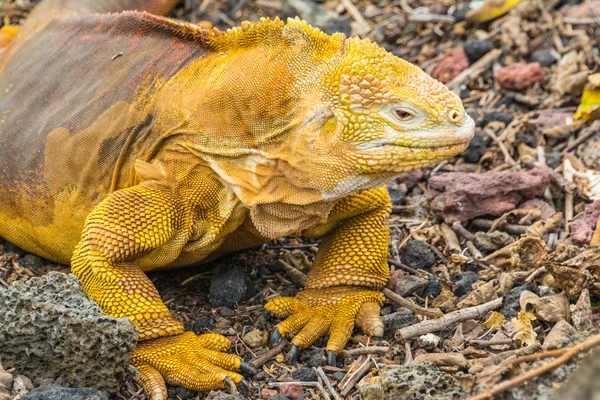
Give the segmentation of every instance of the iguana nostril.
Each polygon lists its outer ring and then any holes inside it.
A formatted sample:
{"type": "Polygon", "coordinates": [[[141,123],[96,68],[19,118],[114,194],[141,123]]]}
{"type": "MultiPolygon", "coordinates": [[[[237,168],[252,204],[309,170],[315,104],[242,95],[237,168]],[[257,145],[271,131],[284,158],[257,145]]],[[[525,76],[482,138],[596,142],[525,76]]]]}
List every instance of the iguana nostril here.
{"type": "Polygon", "coordinates": [[[459,123],[461,119],[461,114],[457,111],[455,110],[451,110],[449,114],[449,119],[454,123],[459,123]]]}

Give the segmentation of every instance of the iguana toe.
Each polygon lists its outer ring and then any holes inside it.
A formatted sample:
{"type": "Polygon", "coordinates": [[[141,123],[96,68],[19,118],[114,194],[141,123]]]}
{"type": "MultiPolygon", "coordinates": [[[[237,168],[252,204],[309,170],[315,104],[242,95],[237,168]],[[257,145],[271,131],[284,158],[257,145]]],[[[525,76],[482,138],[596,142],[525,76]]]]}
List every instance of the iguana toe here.
{"type": "Polygon", "coordinates": [[[183,386],[191,390],[204,391],[223,389],[233,392],[239,391],[244,392],[249,392],[249,384],[243,380],[243,376],[233,371],[242,371],[256,374],[256,370],[242,360],[239,356],[222,352],[229,340],[219,335],[211,334],[197,336],[189,331],[180,335],[165,337],[139,343],[137,348],[133,355],[132,364],[138,368],[140,375],[138,382],[144,389],[146,396],[149,400],[166,400],[167,396],[165,383],[183,386]]]}

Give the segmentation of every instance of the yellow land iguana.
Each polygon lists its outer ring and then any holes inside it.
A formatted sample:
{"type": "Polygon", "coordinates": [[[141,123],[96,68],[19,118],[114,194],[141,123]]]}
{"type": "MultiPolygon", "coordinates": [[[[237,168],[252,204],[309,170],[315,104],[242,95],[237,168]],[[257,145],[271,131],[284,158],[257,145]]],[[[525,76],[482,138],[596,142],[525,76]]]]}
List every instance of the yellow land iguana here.
{"type": "Polygon", "coordinates": [[[368,40],[325,34],[298,20],[263,20],[221,32],[137,11],[116,12],[131,8],[165,14],[177,0],[44,0],[34,11],[4,53],[0,69],[0,236],[27,250],[57,262],[69,263],[91,298],[109,315],[130,318],[139,329],[140,342],[131,362],[141,373],[140,382],[150,400],[166,399],[165,382],[198,390],[245,387],[242,375],[231,371],[248,368],[238,356],[225,353],[230,342],[220,335],[185,333],[181,323],[173,319],[145,271],[194,265],[292,233],[323,240],[304,289],[295,298],[281,297],[264,305],[276,317],[289,317],[278,325],[273,340],[292,335],[292,355],[329,333],[327,349],[330,360],[344,348],[355,323],[369,336],[384,333],[378,309],[389,273],[387,265],[389,198],[384,185],[400,173],[443,160],[464,150],[473,134],[474,122],[466,115],[459,98],[416,67],[392,55],[368,40]]]}

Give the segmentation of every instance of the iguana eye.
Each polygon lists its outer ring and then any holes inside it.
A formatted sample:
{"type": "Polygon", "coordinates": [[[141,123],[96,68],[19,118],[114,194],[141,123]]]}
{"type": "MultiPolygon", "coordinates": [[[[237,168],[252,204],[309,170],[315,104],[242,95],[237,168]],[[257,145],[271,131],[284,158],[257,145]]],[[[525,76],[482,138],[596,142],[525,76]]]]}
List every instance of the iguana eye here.
{"type": "Polygon", "coordinates": [[[411,120],[414,116],[412,113],[404,109],[396,109],[395,111],[396,115],[400,121],[404,121],[403,122],[411,120]]]}

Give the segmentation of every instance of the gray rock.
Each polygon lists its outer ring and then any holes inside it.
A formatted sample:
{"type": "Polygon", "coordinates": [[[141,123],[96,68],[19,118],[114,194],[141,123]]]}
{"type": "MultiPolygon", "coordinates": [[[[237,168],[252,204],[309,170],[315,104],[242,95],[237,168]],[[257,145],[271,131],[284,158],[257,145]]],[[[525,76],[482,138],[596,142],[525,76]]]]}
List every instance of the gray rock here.
{"type": "Polygon", "coordinates": [[[292,372],[292,377],[300,381],[305,382],[317,381],[317,377],[315,372],[310,368],[306,367],[301,367],[292,372]]]}
{"type": "Polygon", "coordinates": [[[469,293],[472,291],[472,285],[480,279],[477,273],[472,271],[466,271],[461,274],[459,279],[456,281],[455,286],[454,293],[458,298],[469,293]]]}
{"type": "Polygon", "coordinates": [[[70,388],[57,386],[57,385],[46,384],[32,390],[21,398],[21,400],[108,400],[103,394],[96,390],[91,388],[70,388]]]}
{"type": "Polygon", "coordinates": [[[382,375],[381,384],[384,394],[383,399],[407,400],[412,399],[445,400],[466,398],[466,396],[457,380],[453,377],[442,372],[436,365],[431,362],[425,361],[415,361],[407,365],[394,367],[384,370],[382,375]]]}
{"type": "Polygon", "coordinates": [[[87,296],[76,276],[55,272],[51,272],[44,276],[33,278],[25,282],[17,281],[5,290],[0,290],[0,358],[6,368],[16,367],[19,372],[29,377],[36,385],[52,382],[63,386],[88,387],[111,393],[118,391],[121,382],[134,376],[135,370],[129,366],[130,354],[135,348],[137,340],[137,329],[128,318],[115,318],[105,315],[96,303],[87,296]]]}
{"type": "Polygon", "coordinates": [[[327,33],[341,32],[350,37],[351,32],[350,21],[347,17],[340,15],[328,9],[323,5],[310,0],[282,0],[282,13],[289,17],[299,17],[311,25],[317,27],[327,33]]]}
{"type": "Polygon", "coordinates": [[[406,200],[406,193],[404,192],[399,184],[395,182],[393,182],[389,184],[388,183],[387,188],[388,192],[393,205],[401,205],[405,204],[406,200]]]}
{"type": "Polygon", "coordinates": [[[289,400],[289,397],[287,395],[280,393],[278,393],[270,397],[270,400],[289,400]]]}
{"type": "Polygon", "coordinates": [[[255,294],[256,290],[249,276],[240,268],[235,267],[225,269],[222,273],[218,273],[212,278],[210,286],[210,301],[213,306],[218,307],[223,306],[232,307],[241,300],[249,298],[255,294]]]}
{"type": "Polygon", "coordinates": [[[361,400],[384,400],[384,394],[383,389],[381,383],[369,383],[361,386],[359,390],[360,392],[360,396],[361,400]]]}
{"type": "Polygon", "coordinates": [[[428,284],[430,280],[413,275],[408,275],[398,279],[396,285],[395,292],[404,297],[408,296],[415,292],[420,293],[428,284]]]}
{"type": "Polygon", "coordinates": [[[396,330],[418,323],[419,321],[411,310],[405,309],[400,311],[382,316],[386,334],[393,334],[396,330]]]}
{"type": "Polygon", "coordinates": [[[244,400],[247,398],[242,395],[243,394],[237,393],[227,393],[220,391],[211,391],[207,397],[206,396],[206,400],[244,400]]]}
{"type": "Polygon", "coordinates": [[[402,250],[401,258],[401,262],[410,267],[425,269],[432,267],[436,261],[436,254],[429,248],[425,242],[417,240],[410,239],[402,250]]]}

